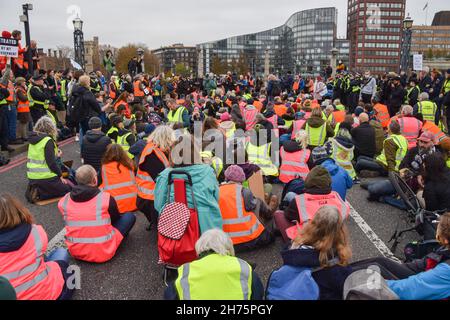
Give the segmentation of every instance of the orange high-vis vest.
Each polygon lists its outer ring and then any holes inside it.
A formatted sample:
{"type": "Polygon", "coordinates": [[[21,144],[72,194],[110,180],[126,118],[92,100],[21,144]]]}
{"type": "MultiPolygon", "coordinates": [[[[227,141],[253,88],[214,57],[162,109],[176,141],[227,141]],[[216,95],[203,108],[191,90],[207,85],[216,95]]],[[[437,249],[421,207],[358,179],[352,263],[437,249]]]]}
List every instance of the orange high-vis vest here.
{"type": "Polygon", "coordinates": [[[6,86],[0,83],[0,87],[8,90],[9,94],[9,95],[5,100],[9,102],[10,103],[14,101],[15,91],[14,84],[10,81],[8,79],[8,85],[6,86]]]}
{"type": "Polygon", "coordinates": [[[293,140],[295,139],[295,135],[303,128],[306,122],[306,120],[296,120],[293,122],[293,126],[291,138],[293,140]]]}
{"type": "Polygon", "coordinates": [[[341,123],[345,121],[346,113],[345,111],[334,111],[333,113],[334,123],[341,123]]]}
{"type": "Polygon", "coordinates": [[[424,123],[422,129],[424,132],[427,131],[433,134],[434,138],[434,143],[438,144],[443,141],[446,137],[445,132],[444,134],[436,124],[431,121],[424,121],[424,123]]]}
{"type": "Polygon", "coordinates": [[[76,202],[71,199],[70,192],[58,202],[58,207],[63,216],[66,232],[65,239],[70,255],[76,259],[89,262],[100,263],[108,261],[113,258],[123,238],[122,234],[115,228],[111,224],[110,216],[108,211],[111,194],[105,192],[101,192],[96,196],[87,202],[76,202]]]}
{"type": "Polygon", "coordinates": [[[264,230],[264,226],[259,221],[254,213],[246,211],[242,194],[242,186],[237,184],[226,184],[219,187],[219,207],[222,215],[223,223],[223,230],[231,239],[234,245],[249,242],[259,237],[264,230]]]}
{"type": "Polygon", "coordinates": [[[413,117],[402,117],[397,120],[400,125],[401,130],[401,134],[408,140],[408,148],[410,149],[416,146],[417,144],[417,140],[419,136],[422,129],[423,124],[417,119],[413,117]]]}
{"type": "Polygon", "coordinates": [[[256,117],[259,112],[256,108],[245,108],[244,113],[244,118],[246,125],[246,129],[247,131],[253,129],[257,122],[256,119],[256,117]]]}
{"type": "Polygon", "coordinates": [[[129,120],[131,117],[131,111],[127,102],[123,101],[118,101],[114,106],[114,111],[117,112],[117,110],[120,105],[124,105],[125,107],[125,118],[126,116],[129,120]]]}
{"type": "Polygon", "coordinates": [[[297,91],[299,88],[299,81],[295,81],[293,84],[293,88],[292,86],[293,91],[297,91]]]}
{"type": "Polygon", "coordinates": [[[253,104],[258,111],[261,112],[262,108],[263,108],[263,103],[261,101],[255,100],[253,104]]]}
{"type": "Polygon", "coordinates": [[[374,106],[374,110],[376,110],[376,118],[381,124],[383,128],[387,128],[390,122],[390,117],[387,106],[379,103],[374,106]]]}
{"type": "Polygon", "coordinates": [[[136,177],[136,181],[138,190],[138,196],[143,199],[154,201],[154,191],[156,183],[152,178],[147,172],[140,169],[139,166],[145,162],[146,157],[153,153],[155,153],[161,162],[164,164],[165,168],[169,167],[170,165],[169,161],[164,153],[157,147],[153,143],[148,143],[144,149],[141,155],[137,173],[136,177]]]}
{"type": "MultiPolygon", "coordinates": [[[[20,113],[25,113],[30,112],[29,103],[28,99],[25,101],[20,101],[20,99],[17,99],[17,112],[20,113]]],[[[25,89],[21,87],[17,87],[16,90],[16,96],[18,96],[17,92],[20,91],[21,91],[23,95],[27,96],[27,93],[25,89]]]]}
{"type": "Polygon", "coordinates": [[[310,170],[309,169],[307,163],[309,159],[311,152],[309,149],[297,151],[298,152],[289,153],[284,150],[284,147],[282,147],[280,153],[281,158],[282,162],[280,169],[280,174],[279,178],[282,182],[286,184],[295,179],[300,177],[305,180],[310,170]]]}
{"type": "Polygon", "coordinates": [[[274,112],[280,117],[281,117],[285,114],[287,113],[287,109],[288,109],[285,105],[279,104],[281,105],[274,105],[274,112]]]}
{"type": "Polygon", "coordinates": [[[108,193],[113,196],[117,203],[120,214],[137,211],[136,203],[137,197],[137,185],[135,180],[135,176],[133,171],[116,162],[112,162],[102,166],[102,183],[100,187],[101,190],[108,193]]]}
{"type": "Polygon", "coordinates": [[[137,97],[143,97],[145,96],[145,92],[142,90],[140,86],[141,86],[141,81],[137,80],[134,83],[134,96],[137,97]]]}
{"type": "Polygon", "coordinates": [[[115,85],[114,82],[110,82],[109,85],[109,97],[114,100],[115,98],[116,100],[117,95],[116,90],[117,90],[115,85]]]}
{"type": "Polygon", "coordinates": [[[15,289],[18,300],[56,300],[60,295],[63,289],[65,282],[60,266],[55,262],[44,262],[44,255],[47,249],[48,241],[48,237],[41,225],[32,225],[30,234],[24,244],[17,250],[9,252],[0,252],[0,276],[5,277],[15,289]]]}
{"type": "Polygon", "coordinates": [[[299,232],[308,221],[312,220],[319,209],[324,206],[331,206],[336,207],[339,211],[343,220],[344,220],[349,216],[350,212],[350,207],[348,203],[342,200],[338,193],[333,190],[330,194],[322,195],[302,194],[295,197],[297,207],[299,214],[299,220],[297,225],[289,228],[285,231],[290,239],[295,239],[299,232]]]}

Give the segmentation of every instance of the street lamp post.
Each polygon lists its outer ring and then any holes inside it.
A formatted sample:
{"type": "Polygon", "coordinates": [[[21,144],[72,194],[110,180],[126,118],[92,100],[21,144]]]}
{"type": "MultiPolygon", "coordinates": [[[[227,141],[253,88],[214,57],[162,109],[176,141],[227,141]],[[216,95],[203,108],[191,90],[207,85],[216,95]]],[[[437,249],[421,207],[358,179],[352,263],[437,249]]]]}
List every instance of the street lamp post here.
{"type": "Polygon", "coordinates": [[[84,41],[84,37],[82,29],[83,25],[83,21],[78,17],[77,18],[73,20],[74,30],[74,42],[75,60],[81,67],[84,71],[85,67],[85,54],[84,41]]]}
{"type": "Polygon", "coordinates": [[[401,55],[400,72],[402,71],[406,72],[408,68],[410,60],[410,53],[412,37],[412,33],[413,19],[408,15],[403,22],[403,29],[402,50],[401,55]]]}
{"type": "Polygon", "coordinates": [[[31,40],[29,24],[29,18],[28,11],[33,10],[33,5],[31,4],[23,4],[22,7],[23,11],[23,15],[20,16],[20,21],[24,23],[25,34],[26,40],[26,45],[28,49],[26,53],[26,59],[28,63],[28,73],[32,76],[34,72],[31,47],[31,40]]]}
{"type": "Polygon", "coordinates": [[[337,56],[339,52],[340,51],[336,48],[333,48],[331,51],[331,56],[330,65],[332,69],[332,77],[334,78],[336,74],[337,62],[337,56]]]}

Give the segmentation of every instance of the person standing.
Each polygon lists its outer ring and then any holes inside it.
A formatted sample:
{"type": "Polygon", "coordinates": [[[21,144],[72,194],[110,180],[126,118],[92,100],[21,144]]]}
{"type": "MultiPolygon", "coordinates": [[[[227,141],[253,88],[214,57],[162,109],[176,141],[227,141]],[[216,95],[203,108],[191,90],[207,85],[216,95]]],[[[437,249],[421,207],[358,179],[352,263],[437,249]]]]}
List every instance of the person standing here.
{"type": "Polygon", "coordinates": [[[391,117],[394,117],[399,111],[405,99],[406,93],[406,91],[401,84],[401,78],[398,76],[392,79],[391,87],[387,105],[388,105],[389,113],[391,117]]]}
{"type": "Polygon", "coordinates": [[[377,91],[377,86],[375,77],[371,77],[370,71],[367,71],[364,76],[364,78],[363,82],[361,86],[361,97],[362,101],[366,104],[371,102],[377,91]]]}
{"type": "Polygon", "coordinates": [[[31,120],[29,104],[29,99],[28,101],[26,82],[25,78],[20,77],[16,79],[16,89],[15,89],[17,101],[18,123],[18,139],[22,142],[27,141],[28,135],[27,130],[28,132],[28,125],[31,120]]]}
{"type": "Polygon", "coordinates": [[[113,74],[115,70],[115,66],[114,59],[111,49],[106,52],[104,59],[103,57],[103,66],[105,67],[106,73],[106,79],[110,79],[113,74]]]}
{"type": "Polygon", "coordinates": [[[32,78],[31,84],[28,88],[27,95],[28,95],[28,99],[30,103],[30,113],[34,124],[36,124],[39,119],[46,114],[48,108],[50,103],[50,96],[46,92],[44,88],[44,79],[42,75],[37,75],[32,78]]]}
{"type": "Polygon", "coordinates": [[[11,102],[13,98],[14,93],[9,86],[9,81],[11,70],[11,60],[12,59],[8,58],[6,68],[3,72],[3,76],[0,81],[0,137],[1,151],[13,152],[15,150],[8,146],[8,135],[9,131],[8,118],[8,107],[11,102]]]}

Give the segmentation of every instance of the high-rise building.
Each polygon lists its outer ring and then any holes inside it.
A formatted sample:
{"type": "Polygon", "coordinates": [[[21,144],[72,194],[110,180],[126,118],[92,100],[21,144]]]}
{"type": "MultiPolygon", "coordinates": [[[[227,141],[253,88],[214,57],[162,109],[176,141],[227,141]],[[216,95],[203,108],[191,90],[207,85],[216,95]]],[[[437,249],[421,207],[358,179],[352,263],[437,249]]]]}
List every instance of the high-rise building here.
{"type": "Polygon", "coordinates": [[[362,71],[369,70],[375,74],[399,70],[402,39],[403,21],[405,17],[405,4],[406,0],[348,0],[347,37],[350,42],[350,70],[357,71],[362,71]]]}
{"type": "Polygon", "coordinates": [[[432,26],[449,26],[450,24],[450,11],[440,11],[435,14],[432,24],[432,26]]]}
{"type": "MultiPolygon", "coordinates": [[[[337,9],[332,7],[301,11],[292,15],[284,25],[265,31],[204,43],[197,45],[199,53],[199,76],[219,69],[224,73],[235,63],[248,66],[248,70],[254,74],[261,75],[267,72],[265,67],[268,61],[270,73],[282,74],[288,72],[307,74],[319,74],[330,62],[332,49],[337,46],[336,42],[337,22],[337,9]]],[[[344,50],[342,54],[338,54],[338,59],[347,60],[348,54],[348,44],[340,40],[340,44],[344,50]]]]}
{"type": "Polygon", "coordinates": [[[196,47],[188,47],[181,44],[174,44],[174,45],[157,49],[152,51],[152,52],[158,59],[160,63],[160,70],[164,72],[171,72],[176,73],[175,71],[176,65],[182,64],[193,73],[197,72],[196,68],[197,64],[197,51],[196,47]]]}

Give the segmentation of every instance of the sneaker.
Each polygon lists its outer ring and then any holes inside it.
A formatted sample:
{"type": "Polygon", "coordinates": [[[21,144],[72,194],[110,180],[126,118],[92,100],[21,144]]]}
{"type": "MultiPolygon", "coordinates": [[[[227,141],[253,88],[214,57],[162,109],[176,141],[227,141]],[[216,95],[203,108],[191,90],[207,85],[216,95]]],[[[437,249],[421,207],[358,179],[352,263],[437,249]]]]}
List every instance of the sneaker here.
{"type": "Polygon", "coordinates": [[[76,133],[75,140],[76,142],[80,141],[79,135],[77,134],[76,133]]]}
{"type": "Polygon", "coordinates": [[[356,185],[361,183],[360,179],[357,177],[356,176],[353,180],[353,184],[356,185]]]}

